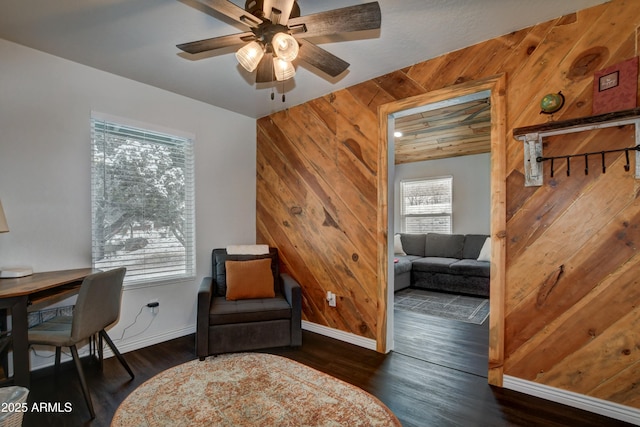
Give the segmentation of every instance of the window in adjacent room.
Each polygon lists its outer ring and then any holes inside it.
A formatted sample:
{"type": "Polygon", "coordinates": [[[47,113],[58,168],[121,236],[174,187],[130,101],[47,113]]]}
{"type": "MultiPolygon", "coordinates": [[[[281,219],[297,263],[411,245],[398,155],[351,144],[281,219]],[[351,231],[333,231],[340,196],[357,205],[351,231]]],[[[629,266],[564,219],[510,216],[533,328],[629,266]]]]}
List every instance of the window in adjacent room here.
{"type": "Polygon", "coordinates": [[[406,233],[422,233],[433,232],[450,234],[452,230],[452,176],[443,177],[409,180],[403,180],[400,184],[400,198],[401,232],[406,233]]]}
{"type": "Polygon", "coordinates": [[[194,170],[193,137],[179,132],[154,129],[150,126],[133,125],[126,120],[93,113],[91,121],[92,230],[92,249],[93,267],[103,269],[123,266],[127,268],[125,283],[144,282],[191,277],[195,275],[194,170]]]}

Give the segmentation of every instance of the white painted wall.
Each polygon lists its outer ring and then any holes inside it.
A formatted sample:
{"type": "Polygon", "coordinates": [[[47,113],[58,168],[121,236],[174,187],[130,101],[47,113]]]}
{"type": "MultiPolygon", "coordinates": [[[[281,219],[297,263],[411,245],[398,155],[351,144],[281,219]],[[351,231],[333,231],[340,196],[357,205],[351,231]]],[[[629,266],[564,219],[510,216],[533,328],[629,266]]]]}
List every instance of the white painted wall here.
{"type": "Polygon", "coordinates": [[[453,234],[490,234],[490,213],[491,209],[490,196],[490,153],[473,155],[395,165],[394,184],[395,189],[394,218],[395,233],[400,231],[400,181],[406,179],[424,178],[444,176],[453,176],[453,234]]]}
{"type": "MultiPolygon", "coordinates": [[[[202,278],[210,273],[210,249],[233,243],[255,243],[256,125],[254,119],[56,57],[0,39],[0,196],[11,232],[0,234],[0,266],[30,265],[36,272],[87,267],[91,265],[90,155],[90,114],[91,110],[195,134],[196,232],[197,278],[179,283],[165,283],[124,290],[120,320],[109,332],[116,341],[125,333],[124,338],[116,343],[122,352],[192,333],[195,329],[195,310],[196,292],[202,278]],[[150,299],[160,300],[159,313],[154,317],[145,306],[150,299]]],[[[52,359],[32,356],[32,368],[52,364],[52,359]]]]}

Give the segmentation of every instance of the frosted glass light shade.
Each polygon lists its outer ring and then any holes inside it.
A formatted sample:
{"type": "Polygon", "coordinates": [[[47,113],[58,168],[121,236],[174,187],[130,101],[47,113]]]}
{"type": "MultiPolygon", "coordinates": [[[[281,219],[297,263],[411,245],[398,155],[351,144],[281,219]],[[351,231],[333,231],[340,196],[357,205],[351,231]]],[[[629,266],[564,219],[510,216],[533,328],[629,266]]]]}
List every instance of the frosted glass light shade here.
{"type": "Polygon", "coordinates": [[[239,63],[249,72],[253,72],[257,67],[260,61],[264,55],[263,49],[261,45],[255,41],[252,41],[238,50],[235,55],[239,63]]]}
{"type": "Polygon", "coordinates": [[[9,232],[9,230],[5,215],[3,209],[1,201],[0,202],[0,233],[5,232],[9,232]]]}
{"type": "Polygon", "coordinates": [[[278,33],[273,36],[272,43],[274,54],[279,58],[285,61],[292,62],[297,56],[299,51],[299,47],[298,43],[293,36],[285,33],[278,33]]]}
{"type": "Polygon", "coordinates": [[[276,76],[277,81],[284,81],[295,76],[295,69],[292,63],[283,60],[279,58],[275,58],[273,59],[275,78],[276,76]]]}

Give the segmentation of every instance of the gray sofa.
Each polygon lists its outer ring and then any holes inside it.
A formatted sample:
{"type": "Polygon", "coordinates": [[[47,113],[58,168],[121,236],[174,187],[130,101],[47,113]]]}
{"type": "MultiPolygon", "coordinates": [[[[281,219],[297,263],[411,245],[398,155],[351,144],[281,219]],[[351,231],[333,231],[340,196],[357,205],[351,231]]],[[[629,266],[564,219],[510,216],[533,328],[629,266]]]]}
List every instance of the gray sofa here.
{"type": "MultiPolygon", "coordinates": [[[[477,234],[441,234],[437,233],[417,234],[401,234],[399,236],[402,252],[394,254],[394,291],[409,287],[489,297],[490,271],[490,262],[486,260],[477,260],[489,235],[477,234]]],[[[396,243],[396,252],[400,249],[396,243]]],[[[486,258],[484,252],[482,259],[486,258]]]]}

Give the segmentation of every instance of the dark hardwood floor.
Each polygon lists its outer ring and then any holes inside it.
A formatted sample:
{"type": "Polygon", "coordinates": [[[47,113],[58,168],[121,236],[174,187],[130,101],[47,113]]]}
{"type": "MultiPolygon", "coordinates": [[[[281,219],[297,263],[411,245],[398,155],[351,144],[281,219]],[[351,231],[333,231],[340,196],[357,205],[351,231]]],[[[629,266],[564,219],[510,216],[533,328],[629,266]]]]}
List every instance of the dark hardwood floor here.
{"type": "MultiPolygon", "coordinates": [[[[467,367],[481,363],[461,351],[457,361],[448,354],[428,362],[416,357],[395,352],[385,355],[304,330],[301,348],[279,348],[265,351],[293,359],[360,387],[376,396],[394,412],[405,427],[448,426],[624,426],[628,424],[512,391],[489,386],[485,377],[477,373],[469,373],[467,367]],[[446,366],[442,359],[453,362],[455,367],[446,366]]],[[[98,370],[95,362],[87,358],[85,371],[92,394],[97,417],[91,421],[79,387],[75,371],[70,363],[64,364],[56,379],[51,368],[34,372],[29,399],[30,408],[33,403],[71,402],[72,411],[68,413],[29,412],[25,414],[23,426],[108,426],[116,409],[128,394],[145,381],[165,369],[194,359],[194,336],[190,335],[124,354],[137,377],[130,382],[127,374],[114,357],[105,360],[103,373],[98,370]]],[[[459,339],[464,341],[464,331],[455,331],[445,324],[432,324],[433,334],[460,335],[459,339]]]]}
{"type": "Polygon", "coordinates": [[[398,353],[438,365],[458,370],[487,378],[488,366],[488,340],[489,336],[488,319],[481,325],[446,319],[403,310],[396,309],[394,315],[394,351],[398,353]]]}

